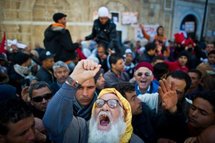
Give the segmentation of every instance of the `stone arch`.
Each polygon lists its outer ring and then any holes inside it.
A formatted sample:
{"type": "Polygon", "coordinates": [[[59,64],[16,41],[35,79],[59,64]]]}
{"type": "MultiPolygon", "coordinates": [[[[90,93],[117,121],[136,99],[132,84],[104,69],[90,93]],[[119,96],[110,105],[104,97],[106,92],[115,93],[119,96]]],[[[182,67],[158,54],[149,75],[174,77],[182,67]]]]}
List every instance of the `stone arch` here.
{"type": "MultiPolygon", "coordinates": [[[[192,11],[191,11],[184,13],[179,19],[179,23],[177,24],[181,24],[185,17],[189,15],[193,15],[196,19],[196,25],[197,23],[196,32],[196,36],[200,37],[198,36],[200,36],[201,26],[202,24],[201,19],[202,19],[199,14],[196,13],[192,11]]],[[[179,27],[181,26],[179,25],[178,25],[179,27]]]]}

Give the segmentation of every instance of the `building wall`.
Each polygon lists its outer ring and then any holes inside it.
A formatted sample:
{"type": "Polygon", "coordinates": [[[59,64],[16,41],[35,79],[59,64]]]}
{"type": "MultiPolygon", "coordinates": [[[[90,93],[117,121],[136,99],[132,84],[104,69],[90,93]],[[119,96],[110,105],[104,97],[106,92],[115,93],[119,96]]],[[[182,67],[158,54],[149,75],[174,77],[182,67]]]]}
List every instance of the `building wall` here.
{"type": "MultiPolygon", "coordinates": [[[[164,26],[166,30],[166,34],[168,38],[172,38],[173,32],[176,32],[177,28],[177,22],[178,18],[177,11],[174,11],[175,7],[175,3],[181,0],[99,0],[101,1],[93,0],[60,0],[62,1],[56,0],[0,0],[0,16],[2,17],[0,23],[0,31],[1,37],[5,31],[8,39],[17,39],[22,42],[33,46],[38,42],[43,47],[43,34],[46,27],[53,22],[52,17],[53,13],[58,12],[63,12],[67,14],[68,25],[67,27],[70,31],[74,42],[79,39],[84,39],[85,36],[91,33],[91,30],[93,22],[93,15],[96,10],[101,6],[107,6],[109,10],[114,12],[118,12],[120,17],[122,12],[138,12],[139,14],[138,19],[139,23],[150,24],[159,24],[164,26]]],[[[129,39],[134,41],[134,27],[138,25],[121,25],[120,22],[117,26],[117,29],[122,31],[122,40],[129,39]]],[[[213,31],[215,26],[208,21],[207,27],[213,31]]],[[[214,6],[210,8],[210,11],[214,11],[214,6]]],[[[214,18],[214,13],[211,17],[211,15],[207,18],[214,18]]],[[[203,11],[201,6],[199,12],[200,13],[203,11]]],[[[199,20],[201,23],[201,18],[199,20]]]]}

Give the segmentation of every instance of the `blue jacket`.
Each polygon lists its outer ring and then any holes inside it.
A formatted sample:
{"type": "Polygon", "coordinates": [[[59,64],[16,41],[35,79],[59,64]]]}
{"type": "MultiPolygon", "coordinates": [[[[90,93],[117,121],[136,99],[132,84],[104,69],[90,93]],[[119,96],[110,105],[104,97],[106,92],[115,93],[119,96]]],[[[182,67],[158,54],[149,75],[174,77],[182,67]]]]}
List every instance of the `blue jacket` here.
{"type": "MultiPolygon", "coordinates": [[[[158,92],[159,82],[157,80],[153,80],[148,88],[146,93],[154,93],[158,92]]],[[[141,94],[143,94],[145,93],[141,93],[141,92],[137,83],[135,85],[135,89],[137,96],[141,94]]]]}

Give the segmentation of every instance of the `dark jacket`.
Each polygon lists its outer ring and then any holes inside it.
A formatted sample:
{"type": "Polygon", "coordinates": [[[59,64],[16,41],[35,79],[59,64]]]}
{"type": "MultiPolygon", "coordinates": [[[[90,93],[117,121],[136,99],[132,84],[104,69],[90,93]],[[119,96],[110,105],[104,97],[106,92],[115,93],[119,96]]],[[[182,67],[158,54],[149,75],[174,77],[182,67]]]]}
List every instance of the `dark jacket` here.
{"type": "MultiPolygon", "coordinates": [[[[73,110],[74,96],[76,93],[77,89],[74,88],[66,84],[64,84],[49,102],[47,109],[44,116],[43,121],[44,125],[47,130],[50,139],[56,143],[87,143],[89,130],[88,129],[88,123],[83,118],[77,117],[73,115],[73,110]]],[[[143,142],[140,138],[133,134],[131,138],[130,143],[143,143],[143,142]]]]}
{"type": "Polygon", "coordinates": [[[92,30],[92,33],[88,36],[85,37],[86,40],[93,40],[93,39],[98,43],[103,43],[108,48],[112,49],[114,48],[116,52],[117,53],[121,53],[120,48],[119,40],[117,36],[116,25],[109,19],[105,25],[102,25],[99,20],[100,19],[96,19],[94,22],[92,30]]]}
{"type": "Polygon", "coordinates": [[[51,25],[45,30],[44,37],[45,37],[43,43],[44,41],[44,43],[46,50],[50,51],[51,53],[55,54],[55,58],[54,56],[55,61],[59,61],[60,60],[64,62],[68,61],[74,58],[75,56],[75,49],[77,46],[78,45],[74,44],[73,43],[69,30],[66,29],[62,27],[54,27],[51,25]]]}
{"type": "Polygon", "coordinates": [[[142,113],[138,115],[134,115],[132,118],[132,124],[134,131],[134,133],[140,137],[146,143],[155,143],[157,139],[154,129],[153,123],[155,122],[156,118],[156,114],[150,109],[149,108],[146,104],[142,102],[142,113]]]}
{"type": "Polygon", "coordinates": [[[39,71],[37,72],[36,77],[38,81],[44,81],[48,83],[50,86],[54,81],[54,77],[52,73],[42,67],[41,67],[39,71]]]}
{"type": "Polygon", "coordinates": [[[145,50],[144,53],[141,55],[140,56],[138,60],[138,62],[147,62],[152,63],[153,60],[155,56],[153,55],[154,56],[149,55],[145,50]]]}
{"type": "Polygon", "coordinates": [[[119,75],[121,76],[116,75],[112,70],[110,70],[104,74],[105,83],[105,87],[113,87],[120,83],[121,82],[129,81],[130,80],[129,75],[125,72],[123,72],[119,75]]]}
{"type": "Polygon", "coordinates": [[[187,119],[183,109],[181,109],[185,107],[181,105],[177,105],[177,112],[173,114],[166,111],[160,110],[159,110],[156,119],[157,117],[156,126],[156,131],[158,138],[167,138],[175,141],[178,143],[184,143],[185,139],[189,137],[186,120],[187,119]]]}
{"type": "Polygon", "coordinates": [[[14,67],[13,67],[8,71],[9,79],[9,84],[10,84],[16,87],[16,94],[17,92],[20,96],[21,94],[22,88],[26,86],[29,86],[30,84],[30,80],[22,76],[15,71],[14,67]]]}

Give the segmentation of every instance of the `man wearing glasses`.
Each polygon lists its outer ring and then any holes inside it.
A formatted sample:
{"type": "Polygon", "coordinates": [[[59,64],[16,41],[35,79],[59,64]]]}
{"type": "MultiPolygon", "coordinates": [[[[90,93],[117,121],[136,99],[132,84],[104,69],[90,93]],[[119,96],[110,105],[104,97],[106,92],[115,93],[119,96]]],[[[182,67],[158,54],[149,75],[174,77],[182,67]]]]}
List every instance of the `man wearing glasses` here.
{"type": "Polygon", "coordinates": [[[38,82],[37,82],[33,84],[29,87],[29,90],[30,102],[32,106],[32,109],[34,116],[39,118],[42,119],[46,109],[48,103],[52,96],[52,93],[49,86],[46,82],[42,81],[38,82]]]}
{"type": "Polygon", "coordinates": [[[129,143],[141,143],[143,142],[140,138],[133,134],[133,129],[131,123],[132,117],[131,108],[128,101],[114,88],[107,88],[102,90],[93,105],[92,111],[92,115],[89,122],[89,127],[87,122],[83,118],[77,117],[73,115],[73,101],[78,88],[83,82],[95,76],[99,70],[101,66],[92,61],[88,60],[81,60],[77,65],[69,77],[66,82],[50,101],[43,119],[44,124],[52,141],[59,143],[84,143],[88,142],[93,143],[129,143]]]}
{"type": "Polygon", "coordinates": [[[151,93],[149,94],[158,92],[159,83],[155,80],[154,81],[153,69],[152,65],[150,63],[144,62],[142,62],[136,65],[138,66],[135,67],[135,71],[134,75],[136,82],[135,88],[137,96],[141,95],[142,94],[149,93],[151,93]]]}

